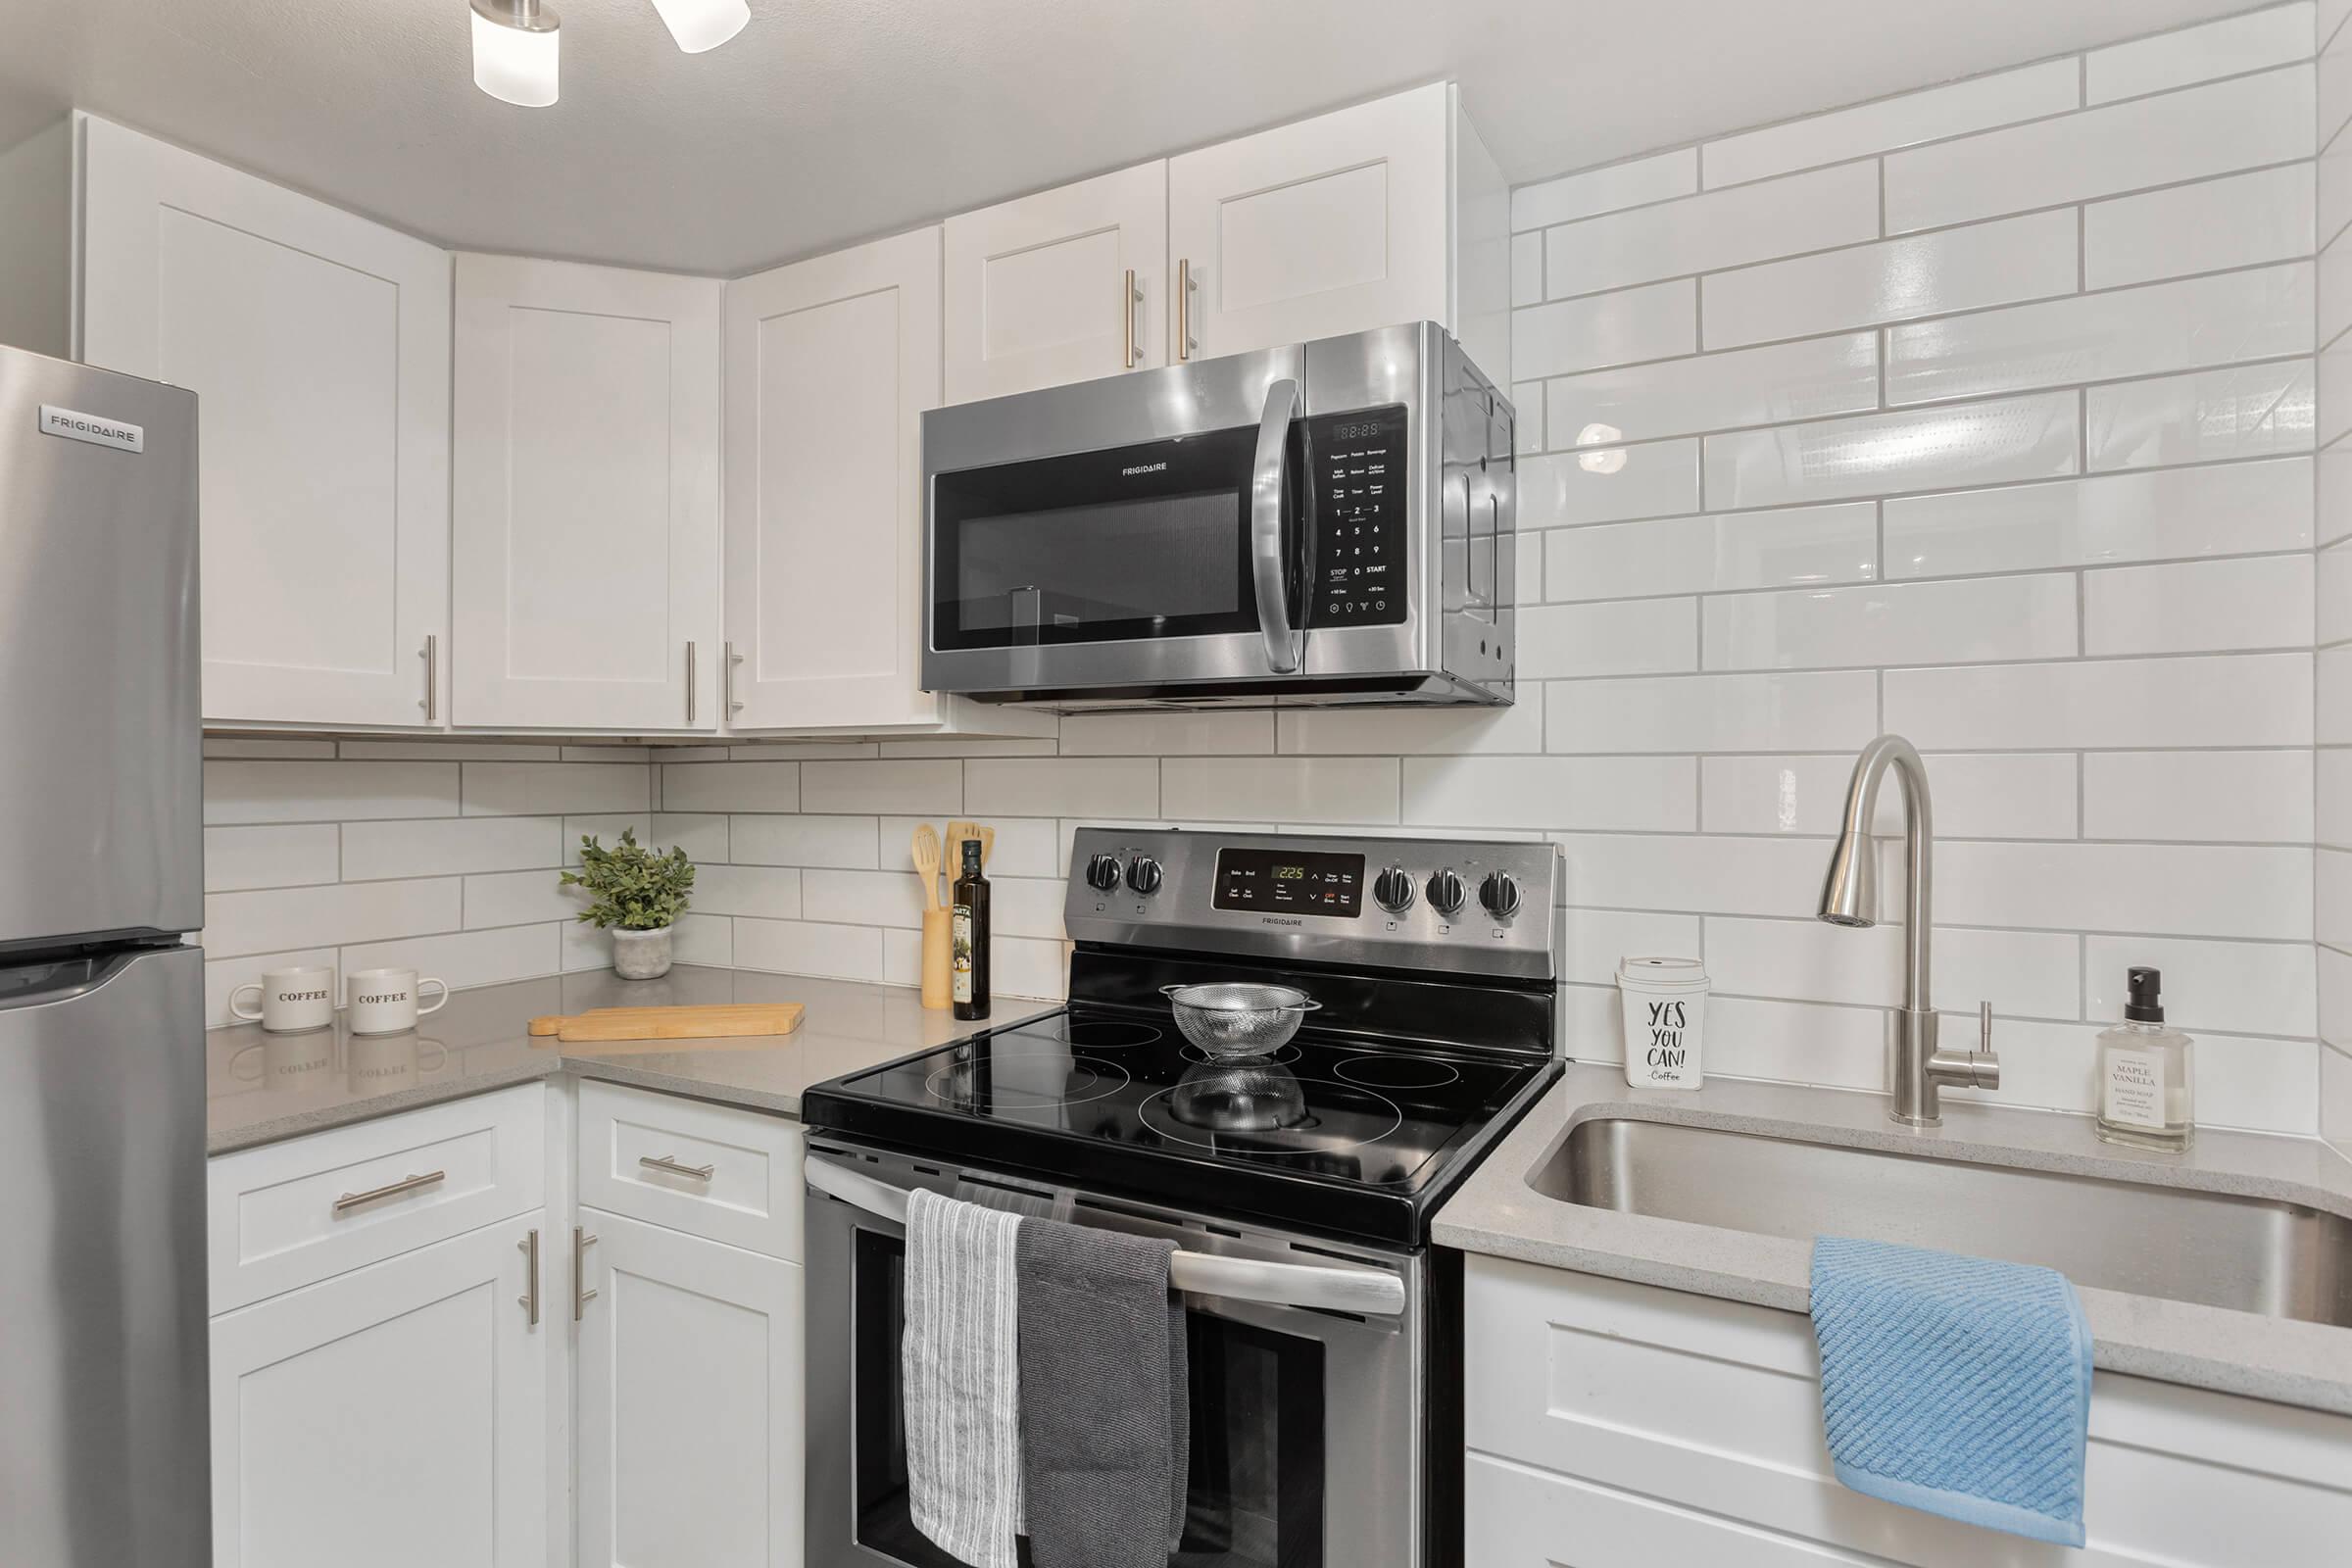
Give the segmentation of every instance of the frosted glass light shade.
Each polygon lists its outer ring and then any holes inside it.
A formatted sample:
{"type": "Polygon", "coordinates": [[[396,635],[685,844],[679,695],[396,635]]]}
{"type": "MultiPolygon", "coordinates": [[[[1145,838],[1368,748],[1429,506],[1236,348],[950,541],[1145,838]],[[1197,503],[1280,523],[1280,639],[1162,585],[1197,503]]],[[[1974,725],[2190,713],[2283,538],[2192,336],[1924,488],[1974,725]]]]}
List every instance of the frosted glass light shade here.
{"type": "Polygon", "coordinates": [[[552,24],[541,30],[531,30],[494,21],[475,10],[471,17],[473,80],[480,89],[494,97],[521,107],[546,107],[558,102],[560,32],[552,24]]]}
{"type": "Polygon", "coordinates": [[[708,51],[730,40],[750,20],[749,0],[652,0],[681,52],[692,54],[708,51]]]}

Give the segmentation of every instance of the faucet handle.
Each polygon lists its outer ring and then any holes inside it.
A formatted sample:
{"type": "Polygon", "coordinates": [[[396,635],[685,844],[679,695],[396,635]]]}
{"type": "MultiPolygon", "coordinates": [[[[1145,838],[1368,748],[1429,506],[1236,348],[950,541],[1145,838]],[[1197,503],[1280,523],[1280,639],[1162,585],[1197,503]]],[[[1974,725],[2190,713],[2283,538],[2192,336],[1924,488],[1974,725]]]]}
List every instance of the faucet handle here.
{"type": "Polygon", "coordinates": [[[1991,1003],[1987,1000],[1980,1004],[1980,1040],[1978,1050],[1968,1056],[1969,1082],[1973,1087],[1988,1090],[1998,1089],[2000,1082],[2000,1061],[1993,1049],[1993,1020],[1991,1003]]]}
{"type": "Polygon", "coordinates": [[[1993,1019],[1991,1003],[1987,1000],[1980,1003],[1980,1053],[1986,1055],[1992,1055],[1993,1019]]]}

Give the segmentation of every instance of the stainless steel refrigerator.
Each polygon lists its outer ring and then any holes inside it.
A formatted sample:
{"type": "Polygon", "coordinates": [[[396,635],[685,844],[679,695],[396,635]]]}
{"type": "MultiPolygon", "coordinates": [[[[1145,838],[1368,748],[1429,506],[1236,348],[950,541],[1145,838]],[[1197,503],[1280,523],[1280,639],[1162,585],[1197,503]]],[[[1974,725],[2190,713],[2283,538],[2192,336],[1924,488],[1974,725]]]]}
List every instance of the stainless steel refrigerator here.
{"type": "Polygon", "coordinates": [[[0,1559],[13,1568],[200,1568],[210,1559],[202,951],[181,942],[202,924],[195,395],[176,389],[0,346],[0,1559]]]}

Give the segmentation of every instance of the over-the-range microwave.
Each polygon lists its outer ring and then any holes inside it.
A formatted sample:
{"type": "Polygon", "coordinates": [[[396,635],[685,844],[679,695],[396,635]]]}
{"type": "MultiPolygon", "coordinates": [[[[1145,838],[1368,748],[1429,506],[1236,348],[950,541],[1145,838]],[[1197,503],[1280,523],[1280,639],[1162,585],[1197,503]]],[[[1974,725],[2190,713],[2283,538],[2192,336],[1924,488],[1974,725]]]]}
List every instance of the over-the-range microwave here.
{"type": "Polygon", "coordinates": [[[1508,705],[1513,693],[1515,517],[1514,409],[1445,329],[1425,321],[939,409],[923,415],[925,595],[922,684],[930,690],[1063,710],[1223,706],[1508,705]]]}

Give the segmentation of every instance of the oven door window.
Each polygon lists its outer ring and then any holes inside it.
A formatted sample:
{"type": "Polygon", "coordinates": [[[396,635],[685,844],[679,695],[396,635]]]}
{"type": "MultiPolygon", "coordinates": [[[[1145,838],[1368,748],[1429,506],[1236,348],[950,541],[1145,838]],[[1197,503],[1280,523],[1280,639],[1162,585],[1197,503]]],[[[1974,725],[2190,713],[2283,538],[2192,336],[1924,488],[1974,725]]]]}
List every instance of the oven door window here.
{"type": "MultiPolygon", "coordinates": [[[[1255,430],[1236,427],[1114,449],[942,473],[933,478],[930,535],[934,644],[942,650],[1124,641],[1255,632],[1258,628],[1249,538],[1255,430]]],[[[1291,562],[1301,535],[1298,520],[1303,490],[1286,485],[1283,560],[1291,562]]],[[[1294,421],[1289,473],[1301,477],[1302,424],[1294,421]]],[[[1301,571],[1288,570],[1296,623],[1301,571]]]]}
{"type": "MultiPolygon", "coordinates": [[[[1323,1568],[1325,1359],[1323,1345],[1195,1311],[1187,1314],[1191,1390],[1188,1517],[1183,1541],[1168,1560],[1172,1568],[1323,1568]]],[[[860,1229],[856,1243],[855,1508],[858,1543],[910,1568],[964,1568],[914,1530],[907,1505],[902,1370],[904,1242],[860,1229]]]]}

